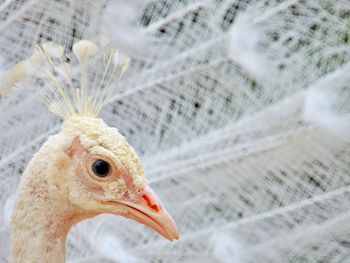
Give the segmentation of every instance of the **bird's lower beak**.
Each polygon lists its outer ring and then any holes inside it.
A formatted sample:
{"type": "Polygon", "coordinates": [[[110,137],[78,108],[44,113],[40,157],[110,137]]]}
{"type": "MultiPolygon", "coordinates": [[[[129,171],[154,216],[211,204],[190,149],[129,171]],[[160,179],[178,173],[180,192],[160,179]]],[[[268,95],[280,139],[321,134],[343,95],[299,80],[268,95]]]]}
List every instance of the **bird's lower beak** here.
{"type": "Polygon", "coordinates": [[[158,197],[151,188],[147,187],[137,194],[138,196],[136,201],[122,201],[118,202],[126,209],[128,213],[124,216],[134,220],[145,225],[154,230],[166,238],[170,240],[177,240],[179,236],[177,228],[175,223],[173,219],[170,214],[166,211],[158,197]]]}

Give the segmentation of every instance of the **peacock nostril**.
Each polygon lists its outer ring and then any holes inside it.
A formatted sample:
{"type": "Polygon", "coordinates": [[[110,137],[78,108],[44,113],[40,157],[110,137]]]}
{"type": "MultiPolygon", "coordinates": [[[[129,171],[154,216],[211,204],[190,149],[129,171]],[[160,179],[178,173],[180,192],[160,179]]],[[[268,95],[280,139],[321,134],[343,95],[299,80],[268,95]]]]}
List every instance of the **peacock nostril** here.
{"type": "Polygon", "coordinates": [[[148,207],[152,209],[153,211],[158,212],[160,211],[160,206],[157,204],[153,202],[151,201],[153,201],[147,194],[143,194],[142,197],[146,202],[148,207]]]}

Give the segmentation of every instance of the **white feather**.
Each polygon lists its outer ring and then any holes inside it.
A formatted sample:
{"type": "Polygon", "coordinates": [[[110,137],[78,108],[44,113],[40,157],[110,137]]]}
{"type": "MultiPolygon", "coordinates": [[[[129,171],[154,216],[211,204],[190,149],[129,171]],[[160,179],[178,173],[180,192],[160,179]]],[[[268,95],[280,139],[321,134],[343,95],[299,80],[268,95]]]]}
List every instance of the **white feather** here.
{"type": "Polygon", "coordinates": [[[103,257],[110,260],[117,262],[129,262],[131,263],[136,262],[140,262],[141,259],[136,257],[127,247],[119,237],[112,231],[106,231],[105,227],[109,224],[108,222],[109,216],[104,218],[100,218],[99,222],[95,222],[94,230],[90,232],[89,236],[92,247],[96,247],[97,252],[103,257]]]}
{"type": "Polygon", "coordinates": [[[4,210],[3,212],[4,218],[4,227],[9,228],[10,226],[11,219],[13,208],[15,201],[15,196],[14,194],[10,196],[6,199],[4,206],[4,210]]]}
{"type": "Polygon", "coordinates": [[[305,103],[303,111],[303,117],[306,122],[310,123],[315,126],[327,133],[338,137],[345,141],[350,142],[350,114],[340,114],[335,112],[334,107],[337,103],[337,95],[334,91],[314,88],[307,91],[305,99],[305,103]]]}
{"type": "MultiPolygon", "coordinates": [[[[5,64],[5,59],[1,57],[0,58],[0,83],[3,82],[3,78],[5,73],[6,73],[5,64]]],[[[1,95],[5,93],[4,90],[3,85],[0,85],[0,98],[1,96],[1,95]]]]}
{"type": "Polygon", "coordinates": [[[217,231],[219,232],[213,234],[211,238],[211,242],[213,249],[213,253],[218,262],[223,263],[242,263],[241,256],[243,253],[243,247],[241,243],[235,238],[230,235],[229,233],[221,231],[217,231]]]}
{"type": "Polygon", "coordinates": [[[247,71],[254,76],[261,78],[273,77],[266,75],[272,74],[271,67],[268,60],[267,54],[265,54],[263,49],[259,45],[263,40],[262,38],[263,36],[258,27],[254,23],[253,16],[243,13],[238,15],[229,33],[230,37],[229,50],[229,57],[241,66],[247,71]]]}
{"type": "Polygon", "coordinates": [[[124,52],[129,56],[133,56],[137,55],[141,53],[146,49],[147,41],[146,37],[145,32],[142,28],[135,26],[136,20],[140,12],[147,2],[146,0],[130,1],[112,0],[107,6],[103,17],[102,32],[103,35],[111,40],[113,46],[117,49],[119,49],[124,52]]]}

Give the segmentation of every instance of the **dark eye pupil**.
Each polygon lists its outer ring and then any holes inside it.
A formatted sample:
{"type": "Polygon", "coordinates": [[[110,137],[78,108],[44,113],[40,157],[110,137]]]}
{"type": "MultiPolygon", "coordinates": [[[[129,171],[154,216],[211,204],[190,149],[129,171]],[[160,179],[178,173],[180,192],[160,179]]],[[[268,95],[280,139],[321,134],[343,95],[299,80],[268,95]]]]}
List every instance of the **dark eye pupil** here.
{"type": "Polygon", "coordinates": [[[108,175],[110,168],[110,166],[106,161],[102,160],[97,160],[93,163],[92,168],[92,169],[95,174],[96,175],[100,177],[104,177],[108,175]]]}

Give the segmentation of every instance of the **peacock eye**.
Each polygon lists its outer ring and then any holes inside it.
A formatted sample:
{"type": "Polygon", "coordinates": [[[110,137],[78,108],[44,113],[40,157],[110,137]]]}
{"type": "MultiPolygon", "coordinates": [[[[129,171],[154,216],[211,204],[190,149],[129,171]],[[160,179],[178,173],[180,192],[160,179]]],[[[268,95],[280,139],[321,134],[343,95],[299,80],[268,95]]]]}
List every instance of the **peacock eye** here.
{"type": "Polygon", "coordinates": [[[99,177],[105,177],[109,174],[110,168],[110,167],[109,163],[103,160],[99,159],[95,161],[94,161],[92,165],[92,169],[95,175],[99,177]]]}

